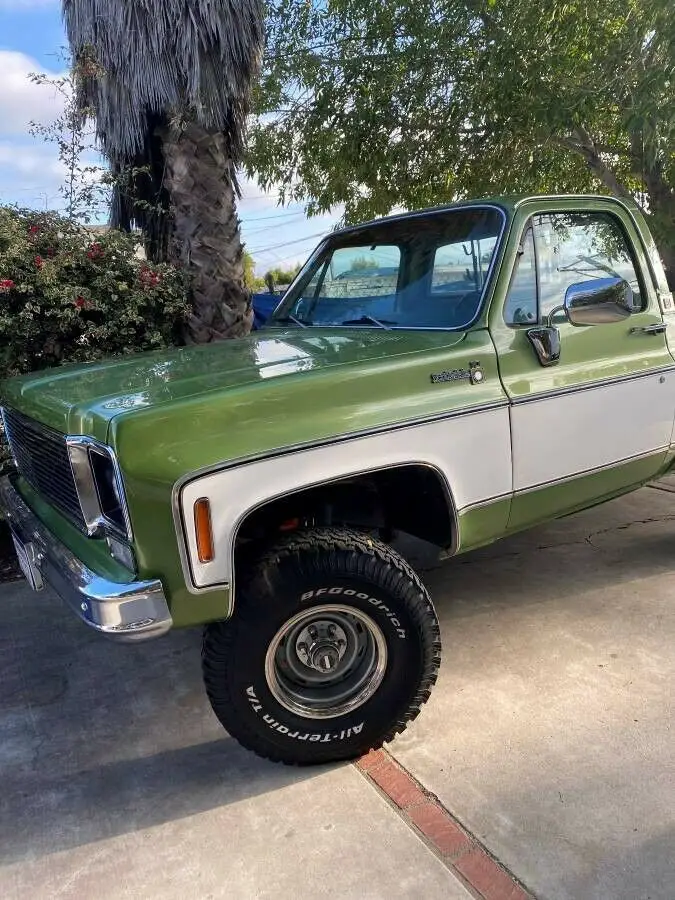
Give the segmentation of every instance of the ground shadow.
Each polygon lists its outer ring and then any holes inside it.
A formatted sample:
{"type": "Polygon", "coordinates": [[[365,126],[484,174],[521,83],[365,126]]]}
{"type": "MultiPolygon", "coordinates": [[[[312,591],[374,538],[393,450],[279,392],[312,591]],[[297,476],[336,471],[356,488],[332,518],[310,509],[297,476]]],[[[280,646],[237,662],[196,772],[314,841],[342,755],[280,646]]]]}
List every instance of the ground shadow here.
{"type": "Polygon", "coordinates": [[[47,772],[34,769],[14,772],[9,780],[3,780],[1,800],[0,863],[6,864],[64,850],[179,819],[279,789],[317,775],[318,769],[295,769],[268,763],[245,751],[229,737],[218,740],[99,766],[92,760],[92,768],[71,772],[60,770],[47,772]]]}

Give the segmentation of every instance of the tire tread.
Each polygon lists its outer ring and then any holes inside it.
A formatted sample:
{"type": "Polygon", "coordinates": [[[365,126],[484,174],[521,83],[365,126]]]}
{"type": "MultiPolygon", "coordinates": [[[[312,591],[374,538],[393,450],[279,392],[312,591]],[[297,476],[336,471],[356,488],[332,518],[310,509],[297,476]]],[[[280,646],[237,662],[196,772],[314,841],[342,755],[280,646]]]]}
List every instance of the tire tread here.
{"type": "MultiPolygon", "coordinates": [[[[243,576],[240,592],[241,608],[231,620],[211,623],[205,626],[202,647],[202,668],[207,693],[216,714],[227,730],[228,710],[233,710],[228,681],[222,674],[227,668],[230,649],[236,639],[238,618],[254,618],[256,611],[257,585],[269,591],[270,572],[277,568],[281,573],[287,565],[294,565],[306,574],[311,567],[314,572],[364,578],[393,592],[404,588],[408,610],[419,629],[423,647],[424,668],[417,689],[410,702],[377,743],[370,742],[357,751],[363,753],[391,740],[418,716],[437,679],[441,653],[440,631],[436,614],[426,589],[413,569],[395,550],[379,540],[354,529],[341,527],[322,527],[295,532],[271,547],[259,557],[243,576]]],[[[303,765],[317,762],[315,758],[289,760],[271,745],[262,746],[257,734],[238,717],[235,738],[242,746],[271,761],[292,765],[303,765]]],[[[353,749],[347,758],[355,756],[353,749]]]]}

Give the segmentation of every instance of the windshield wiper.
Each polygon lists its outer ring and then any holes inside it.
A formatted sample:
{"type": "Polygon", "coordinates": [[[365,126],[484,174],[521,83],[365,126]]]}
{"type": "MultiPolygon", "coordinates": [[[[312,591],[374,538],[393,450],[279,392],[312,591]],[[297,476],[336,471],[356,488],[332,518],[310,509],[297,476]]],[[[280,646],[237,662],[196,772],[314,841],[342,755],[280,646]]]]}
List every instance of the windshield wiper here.
{"type": "Polygon", "coordinates": [[[310,327],[313,323],[307,320],[303,320],[296,317],[290,314],[288,314],[285,316],[272,319],[272,323],[288,324],[289,322],[295,324],[299,325],[301,327],[310,327]]]}
{"type": "Polygon", "coordinates": [[[370,323],[389,331],[389,326],[396,325],[396,322],[387,320],[381,320],[369,315],[364,315],[359,318],[347,320],[342,322],[341,325],[358,325],[370,323]]]}

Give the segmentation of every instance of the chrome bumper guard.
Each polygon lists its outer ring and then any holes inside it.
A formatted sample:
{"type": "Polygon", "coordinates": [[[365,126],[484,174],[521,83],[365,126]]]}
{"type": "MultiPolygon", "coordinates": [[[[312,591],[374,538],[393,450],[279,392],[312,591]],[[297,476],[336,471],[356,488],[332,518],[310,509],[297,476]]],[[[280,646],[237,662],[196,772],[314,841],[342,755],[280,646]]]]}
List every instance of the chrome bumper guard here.
{"type": "Polygon", "coordinates": [[[13,486],[8,475],[0,479],[0,502],[13,533],[25,547],[32,565],[81,619],[94,629],[120,642],[142,641],[162,635],[171,628],[172,622],[162,585],[159,580],[124,583],[111,582],[92,571],[66,548],[42,523],[30,509],[13,486]]]}

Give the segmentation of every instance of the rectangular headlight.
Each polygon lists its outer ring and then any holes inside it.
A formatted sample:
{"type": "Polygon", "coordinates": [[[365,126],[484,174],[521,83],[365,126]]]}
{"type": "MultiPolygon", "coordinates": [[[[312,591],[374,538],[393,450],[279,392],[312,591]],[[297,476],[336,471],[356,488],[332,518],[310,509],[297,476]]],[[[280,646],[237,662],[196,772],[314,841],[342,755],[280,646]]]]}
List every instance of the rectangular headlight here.
{"type": "Polygon", "coordinates": [[[109,529],[119,534],[123,539],[131,541],[132,537],[121,474],[113,450],[88,437],[71,436],[66,439],[77,492],[88,533],[93,535],[109,529]]]}
{"type": "Polygon", "coordinates": [[[122,532],[126,532],[126,524],[124,510],[124,500],[113,461],[109,455],[91,447],[89,451],[89,458],[100,508],[102,515],[106,519],[122,532]]]}

